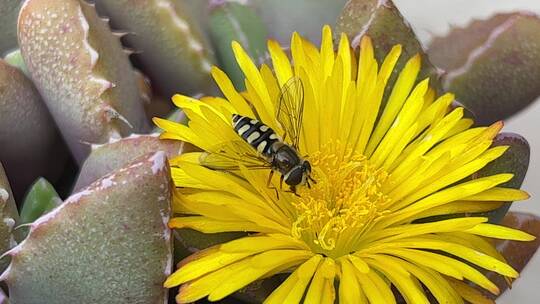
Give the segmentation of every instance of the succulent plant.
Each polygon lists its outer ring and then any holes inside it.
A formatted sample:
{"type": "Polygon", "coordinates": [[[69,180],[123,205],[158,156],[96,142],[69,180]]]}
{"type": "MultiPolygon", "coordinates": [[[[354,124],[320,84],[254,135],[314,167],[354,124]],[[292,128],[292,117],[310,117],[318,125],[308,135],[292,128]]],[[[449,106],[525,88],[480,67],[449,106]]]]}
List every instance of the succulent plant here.
{"type": "Polygon", "coordinates": [[[170,232],[167,226],[170,198],[170,177],[165,152],[156,152],[141,157],[133,162],[93,183],[87,188],[71,196],[59,207],[32,223],[28,237],[16,247],[7,252],[12,261],[8,269],[1,277],[9,285],[10,303],[43,303],[43,299],[47,299],[47,303],[63,304],[72,303],[123,303],[127,300],[131,303],[163,303],[167,301],[167,290],[160,285],[171,270],[172,254],[170,232]]]}
{"type": "MultiPolygon", "coordinates": [[[[532,214],[519,212],[508,212],[502,221],[502,224],[507,227],[517,228],[536,236],[536,240],[529,243],[522,243],[510,241],[495,241],[497,249],[517,271],[523,270],[526,265],[537,251],[540,244],[540,217],[532,214]]],[[[507,280],[500,276],[496,276],[492,274],[487,274],[489,279],[493,280],[502,291],[506,290],[510,287],[507,280]]]]}
{"type": "Polygon", "coordinates": [[[68,153],[50,115],[33,83],[18,69],[0,59],[0,159],[9,175],[13,190],[17,198],[22,198],[27,186],[40,176],[45,176],[52,180],[57,180],[68,158],[68,153]],[[50,155],[55,155],[54,159],[50,160],[50,155]]]}
{"type": "Polygon", "coordinates": [[[27,0],[21,10],[19,18],[18,31],[19,42],[22,55],[30,73],[77,161],[81,163],[90,151],[88,143],[104,143],[110,139],[146,130],[148,126],[134,72],[117,34],[112,33],[106,21],[98,17],[94,7],[81,0],[53,1],[46,0],[27,0]]]}
{"type": "Polygon", "coordinates": [[[186,11],[187,7],[183,0],[146,0],[142,1],[114,0],[96,0],[98,9],[111,18],[114,26],[119,29],[133,34],[125,37],[126,43],[141,53],[136,55],[158,91],[168,99],[179,90],[190,93],[196,93],[207,92],[212,86],[210,79],[210,67],[215,61],[207,40],[200,27],[186,11]]]}
{"type": "Polygon", "coordinates": [[[487,124],[507,118],[524,108],[535,100],[540,94],[540,17],[530,13],[509,13],[494,16],[486,20],[478,20],[473,22],[465,28],[454,28],[447,36],[434,38],[428,49],[429,56],[436,65],[445,71],[443,78],[443,84],[445,89],[455,92],[457,98],[466,106],[477,114],[477,122],[481,124],[487,124]]]}
{"type": "Polygon", "coordinates": [[[269,33],[269,37],[277,40],[283,44],[288,45],[290,41],[291,34],[295,31],[307,37],[313,42],[318,44],[321,38],[320,29],[326,24],[334,24],[347,0],[299,0],[289,1],[285,7],[281,1],[255,0],[245,1],[252,6],[265,23],[269,33]]]}
{"type": "Polygon", "coordinates": [[[62,203],[62,200],[52,185],[44,178],[38,178],[29,189],[22,206],[20,216],[20,224],[32,223],[45,214],[54,209],[62,203]]]}
{"type": "MultiPolygon", "coordinates": [[[[176,93],[197,97],[217,94],[217,87],[211,79],[211,66],[216,65],[228,75],[241,97],[252,100],[253,92],[245,92],[245,65],[239,68],[231,43],[237,40],[256,64],[263,63],[274,69],[266,50],[268,39],[278,40],[283,46],[283,56],[292,56],[287,48],[292,31],[296,31],[317,44],[321,41],[320,30],[324,24],[333,24],[335,50],[340,48],[340,34],[347,34],[356,53],[363,37],[369,36],[374,46],[374,56],[379,62],[397,44],[401,44],[401,54],[386,87],[384,102],[394,92],[390,92],[408,59],[418,53],[418,79],[430,78],[426,104],[446,90],[457,94],[450,111],[461,106],[467,107],[457,126],[484,125],[508,118],[531,104],[540,94],[540,18],[534,14],[523,12],[501,14],[454,29],[446,37],[435,37],[425,51],[411,27],[391,0],[136,0],[2,0],[0,4],[0,55],[6,59],[0,61],[0,271],[5,284],[0,287],[0,304],[9,303],[104,303],[174,303],[163,286],[175,263],[181,265],[223,243],[253,234],[243,231],[205,234],[189,228],[169,230],[167,223],[170,216],[184,214],[170,180],[168,158],[177,167],[179,158],[189,158],[200,149],[182,141],[158,138],[161,129],[150,127],[148,118],[169,116],[169,123],[180,129],[193,127],[182,109],[174,109],[170,97],[176,93]]],[[[512,133],[500,133],[491,146],[510,146],[504,155],[465,179],[473,181],[500,173],[514,173],[514,178],[499,186],[520,189],[529,165],[530,149],[525,137],[512,133]]],[[[257,280],[225,299],[222,303],[262,303],[288,276],[279,274],[257,280]]],[[[489,217],[490,222],[523,230],[539,237],[540,219],[530,214],[509,212],[510,204],[501,202],[499,208],[479,215],[489,217]]],[[[533,242],[494,241],[497,247],[509,264],[518,270],[523,269],[540,245],[537,239],[533,242]]],[[[507,289],[509,281],[490,272],[484,274],[502,290],[507,289]]],[[[209,110],[194,103],[182,103],[186,112],[209,110]]],[[[215,105],[224,101],[219,97],[202,100],[215,105]]],[[[496,298],[478,293],[486,302],[496,298]]],[[[527,195],[517,190],[516,201],[527,195]]],[[[174,139],[167,131],[164,137],[174,139]]]]}
{"type": "MultiPolygon", "coordinates": [[[[393,71],[399,71],[404,65],[407,59],[417,54],[421,55],[422,63],[422,69],[419,75],[419,80],[430,76],[430,85],[437,89],[440,87],[439,80],[439,71],[430,62],[415,34],[412,29],[391,0],[349,0],[346,4],[337,21],[335,29],[336,33],[345,33],[349,36],[353,48],[358,47],[362,37],[366,35],[370,36],[373,40],[376,46],[375,53],[376,58],[381,61],[394,45],[399,44],[403,45],[403,54],[397,64],[397,68],[393,71]]],[[[395,82],[397,76],[395,72],[389,83],[395,82]]]]}
{"type": "MultiPolygon", "coordinates": [[[[19,220],[18,213],[14,198],[2,164],[0,162],[0,219],[1,217],[0,226],[0,253],[3,254],[14,246],[16,241],[13,233],[13,229],[19,220]]],[[[3,255],[0,259],[0,270],[3,271],[7,266],[9,262],[9,257],[3,255]]]]}
{"type": "Polygon", "coordinates": [[[105,144],[92,146],[92,151],[81,168],[74,190],[77,191],[87,186],[99,178],[124,166],[128,163],[137,158],[151,152],[164,151],[168,157],[173,157],[181,153],[188,152],[192,149],[188,144],[181,143],[174,141],[159,140],[158,134],[152,134],[150,135],[133,135],[123,139],[113,140],[105,144]]]}
{"type": "Polygon", "coordinates": [[[30,76],[19,49],[15,49],[15,50],[9,52],[5,54],[4,60],[9,64],[17,68],[23,72],[28,78],[32,77],[30,76]]]}

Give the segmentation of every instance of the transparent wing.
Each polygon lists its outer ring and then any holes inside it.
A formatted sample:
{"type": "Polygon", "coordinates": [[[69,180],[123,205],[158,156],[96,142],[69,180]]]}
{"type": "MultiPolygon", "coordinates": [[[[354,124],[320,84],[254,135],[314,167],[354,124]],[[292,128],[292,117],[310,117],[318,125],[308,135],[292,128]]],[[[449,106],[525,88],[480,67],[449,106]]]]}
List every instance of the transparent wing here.
{"type": "Polygon", "coordinates": [[[225,143],[217,146],[202,154],[200,158],[200,164],[208,168],[218,170],[235,171],[239,170],[241,165],[249,169],[270,169],[272,168],[271,164],[264,158],[256,153],[254,149],[246,143],[240,140],[225,143]]]}
{"type": "Polygon", "coordinates": [[[300,135],[302,125],[304,105],[304,88],[300,78],[296,77],[293,77],[282,87],[280,96],[277,104],[276,117],[278,121],[284,129],[285,133],[284,137],[288,137],[293,147],[298,151],[300,135]]]}

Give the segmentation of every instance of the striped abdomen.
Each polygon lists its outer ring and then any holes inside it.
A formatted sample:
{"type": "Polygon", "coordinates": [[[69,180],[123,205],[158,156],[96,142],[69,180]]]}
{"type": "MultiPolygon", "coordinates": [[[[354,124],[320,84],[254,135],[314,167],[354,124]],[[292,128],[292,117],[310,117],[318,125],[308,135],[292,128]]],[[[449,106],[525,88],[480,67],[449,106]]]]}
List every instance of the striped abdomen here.
{"type": "Polygon", "coordinates": [[[279,138],[273,130],[264,124],[257,120],[237,114],[233,114],[232,118],[233,128],[243,139],[264,156],[269,157],[272,155],[272,146],[274,143],[279,141],[279,138]]]}

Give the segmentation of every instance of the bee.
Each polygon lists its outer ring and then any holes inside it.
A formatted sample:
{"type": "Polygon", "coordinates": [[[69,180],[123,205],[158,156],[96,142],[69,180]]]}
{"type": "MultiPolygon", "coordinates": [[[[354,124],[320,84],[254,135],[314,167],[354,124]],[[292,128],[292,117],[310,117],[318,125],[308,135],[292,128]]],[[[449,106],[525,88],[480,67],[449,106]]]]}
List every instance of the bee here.
{"type": "Polygon", "coordinates": [[[233,114],[231,118],[232,127],[241,140],[227,143],[228,149],[222,148],[202,154],[200,161],[202,165],[212,169],[231,171],[239,170],[240,164],[249,169],[270,169],[267,185],[269,189],[274,172],[278,172],[280,176],[280,188],[283,188],[283,181],[289,186],[289,191],[297,195],[296,191],[298,186],[306,185],[311,188],[310,182],[317,183],[311,176],[311,166],[308,160],[299,155],[299,143],[302,126],[304,103],[304,91],[302,81],[297,77],[293,77],[282,87],[276,109],[276,118],[284,130],[283,138],[279,136],[274,130],[256,118],[233,114]],[[249,145],[249,149],[245,149],[246,143],[249,145]],[[286,141],[287,135],[290,139],[286,141]]]}

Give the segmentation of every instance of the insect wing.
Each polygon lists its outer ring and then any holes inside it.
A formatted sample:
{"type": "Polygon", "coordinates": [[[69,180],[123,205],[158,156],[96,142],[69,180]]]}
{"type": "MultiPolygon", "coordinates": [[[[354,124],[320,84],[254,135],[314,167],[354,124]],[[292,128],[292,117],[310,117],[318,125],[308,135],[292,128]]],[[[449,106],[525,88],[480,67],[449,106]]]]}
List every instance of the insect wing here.
{"type": "Polygon", "coordinates": [[[271,164],[264,158],[259,155],[246,143],[242,141],[233,141],[217,146],[202,154],[200,158],[200,164],[211,169],[220,170],[233,171],[240,170],[241,165],[249,169],[271,169],[271,164]]]}
{"type": "Polygon", "coordinates": [[[283,87],[277,104],[276,117],[278,121],[284,129],[286,136],[289,137],[293,147],[298,150],[301,129],[302,125],[304,105],[304,88],[301,79],[297,77],[292,77],[283,87]]]}

